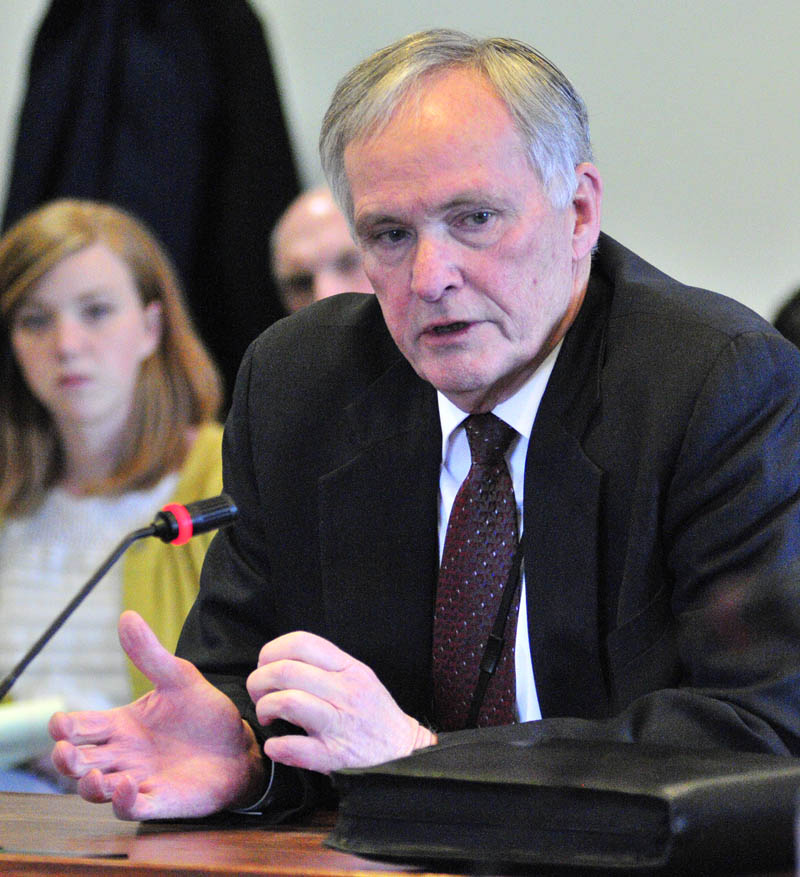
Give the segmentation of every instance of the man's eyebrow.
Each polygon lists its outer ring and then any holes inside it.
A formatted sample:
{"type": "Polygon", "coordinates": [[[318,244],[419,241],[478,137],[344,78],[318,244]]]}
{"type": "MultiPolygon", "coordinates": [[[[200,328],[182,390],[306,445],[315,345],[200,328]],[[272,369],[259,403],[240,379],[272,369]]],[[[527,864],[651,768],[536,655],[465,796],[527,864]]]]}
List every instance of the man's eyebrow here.
{"type": "Polygon", "coordinates": [[[367,212],[355,219],[354,226],[354,230],[357,235],[362,236],[369,229],[381,225],[400,225],[404,223],[399,218],[391,214],[375,211],[377,212],[367,212]]]}
{"type": "MultiPolygon", "coordinates": [[[[462,192],[430,211],[435,215],[443,215],[451,210],[461,208],[471,208],[480,209],[498,205],[498,198],[488,194],[482,190],[462,192]]],[[[366,212],[355,220],[354,229],[357,235],[362,236],[371,228],[382,225],[390,226],[395,225],[402,226],[406,222],[398,216],[384,211],[376,211],[374,212],[366,212]]]]}
{"type": "Polygon", "coordinates": [[[455,196],[442,206],[441,210],[448,210],[455,207],[470,206],[474,206],[496,201],[497,197],[482,190],[476,190],[472,191],[468,190],[455,196]]]}

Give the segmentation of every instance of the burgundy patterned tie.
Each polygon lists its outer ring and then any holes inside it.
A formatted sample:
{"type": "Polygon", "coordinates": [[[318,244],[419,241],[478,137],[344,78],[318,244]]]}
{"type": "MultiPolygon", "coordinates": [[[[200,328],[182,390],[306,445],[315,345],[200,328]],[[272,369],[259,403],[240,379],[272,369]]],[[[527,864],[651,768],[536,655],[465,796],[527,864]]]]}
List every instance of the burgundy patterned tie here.
{"type": "MultiPolygon", "coordinates": [[[[457,730],[465,727],[473,694],[477,685],[482,654],[496,616],[517,543],[516,506],[511,478],[503,456],[516,432],[492,413],[470,416],[464,421],[472,458],[472,465],[456,496],[448,524],[438,582],[433,635],[433,678],[435,711],[440,730],[457,730]]],[[[489,684],[477,722],[478,726],[508,724],[515,720],[514,646],[518,600],[517,594],[506,625],[505,644],[496,671],[489,684]]]]}

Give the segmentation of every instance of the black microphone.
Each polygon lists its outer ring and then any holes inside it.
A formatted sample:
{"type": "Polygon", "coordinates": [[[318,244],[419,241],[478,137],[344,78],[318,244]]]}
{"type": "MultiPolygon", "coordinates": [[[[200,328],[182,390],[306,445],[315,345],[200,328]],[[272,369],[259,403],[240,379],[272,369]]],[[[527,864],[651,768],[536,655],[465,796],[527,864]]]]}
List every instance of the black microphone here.
{"type": "Polygon", "coordinates": [[[0,684],[0,701],[4,698],[20,675],[66,621],[73,612],[120,557],[134,542],[146,537],[155,536],[163,541],[176,545],[184,544],[194,535],[223,527],[233,522],[238,515],[238,509],[232,499],[225,493],[215,497],[190,503],[186,505],[170,504],[157,513],[152,523],[147,527],[133,531],[125,537],[19,662],[0,684]]]}
{"type": "Polygon", "coordinates": [[[234,520],[238,514],[238,510],[232,499],[226,493],[219,496],[183,505],[175,504],[168,504],[156,515],[151,527],[155,536],[166,542],[177,545],[183,544],[195,535],[226,526],[234,520]]]}

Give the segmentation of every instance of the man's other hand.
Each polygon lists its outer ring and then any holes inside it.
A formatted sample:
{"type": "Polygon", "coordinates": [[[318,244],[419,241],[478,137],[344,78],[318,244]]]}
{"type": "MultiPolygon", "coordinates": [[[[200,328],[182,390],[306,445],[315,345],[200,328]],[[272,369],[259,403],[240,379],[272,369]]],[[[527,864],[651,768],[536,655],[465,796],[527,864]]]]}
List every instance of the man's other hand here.
{"type": "Polygon", "coordinates": [[[327,774],[339,768],[368,766],[409,754],[412,750],[436,743],[435,735],[401,710],[371,669],[323,638],[307,632],[294,632],[277,638],[262,648],[257,669],[249,675],[247,686],[260,722],[265,725],[276,719],[283,719],[304,729],[307,735],[288,735],[269,738],[264,745],[265,754],[275,761],[327,774]]]}

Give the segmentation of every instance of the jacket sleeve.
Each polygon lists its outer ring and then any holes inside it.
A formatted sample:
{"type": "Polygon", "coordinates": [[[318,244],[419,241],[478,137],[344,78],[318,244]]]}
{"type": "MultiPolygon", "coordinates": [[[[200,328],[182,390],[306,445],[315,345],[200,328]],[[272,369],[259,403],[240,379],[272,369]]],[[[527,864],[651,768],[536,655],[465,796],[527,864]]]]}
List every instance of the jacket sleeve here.
{"type": "MultiPolygon", "coordinates": [[[[223,485],[238,507],[239,515],[235,523],[218,532],[211,543],[203,566],[199,595],[186,620],[175,653],[193,662],[209,681],[230,697],[261,743],[271,734],[299,731],[278,721],[266,728],[259,723],[246,688],[246,678],[257,665],[260,648],[268,641],[282,633],[276,613],[268,545],[267,489],[257,463],[269,445],[269,437],[259,434],[258,440],[253,438],[254,423],[264,427],[263,408],[268,407],[268,400],[263,398],[262,387],[253,388],[254,356],[252,347],[244,358],[223,440],[223,485]]],[[[319,797],[313,786],[316,782],[324,795],[329,787],[327,779],[275,764],[269,819],[275,819],[312,805],[319,797]]]]}
{"type": "Polygon", "coordinates": [[[797,562],[800,545],[800,373],[797,351],[774,334],[753,331],[737,336],[720,352],[696,398],[666,495],[663,518],[666,563],[674,584],[670,606],[675,622],[679,684],[637,699],[623,711],[619,726],[634,739],[683,741],[688,744],[797,755],[800,751],[800,568],[797,562]]]}

